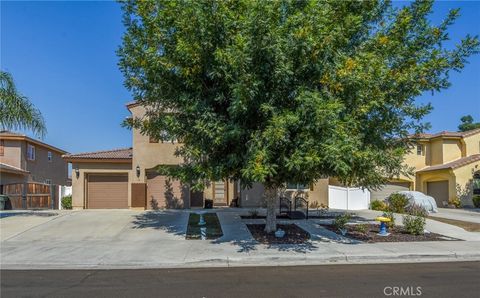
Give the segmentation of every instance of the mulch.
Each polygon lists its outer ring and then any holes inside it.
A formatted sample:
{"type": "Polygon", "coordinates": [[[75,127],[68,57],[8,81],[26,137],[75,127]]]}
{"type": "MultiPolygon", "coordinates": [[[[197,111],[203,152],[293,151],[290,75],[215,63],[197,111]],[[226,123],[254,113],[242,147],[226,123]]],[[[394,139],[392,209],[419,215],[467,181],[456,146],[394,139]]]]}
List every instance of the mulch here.
{"type": "Polygon", "coordinates": [[[249,230],[255,240],[263,244],[302,244],[307,242],[310,238],[310,234],[301,228],[294,224],[277,224],[277,228],[281,229],[285,231],[285,236],[281,238],[277,238],[274,233],[267,233],[264,231],[265,227],[265,224],[246,224],[249,230]]]}
{"type": "MultiPolygon", "coordinates": [[[[435,233],[426,233],[422,235],[415,235],[409,234],[400,227],[396,227],[392,229],[388,229],[390,236],[381,236],[377,235],[380,229],[379,225],[372,224],[368,226],[367,233],[363,234],[355,229],[355,225],[346,225],[347,233],[345,237],[352,239],[361,241],[369,243],[386,242],[405,242],[428,241],[459,241],[461,240],[445,236],[435,233]]],[[[320,225],[323,227],[340,235],[342,234],[332,225],[320,225]]]]}

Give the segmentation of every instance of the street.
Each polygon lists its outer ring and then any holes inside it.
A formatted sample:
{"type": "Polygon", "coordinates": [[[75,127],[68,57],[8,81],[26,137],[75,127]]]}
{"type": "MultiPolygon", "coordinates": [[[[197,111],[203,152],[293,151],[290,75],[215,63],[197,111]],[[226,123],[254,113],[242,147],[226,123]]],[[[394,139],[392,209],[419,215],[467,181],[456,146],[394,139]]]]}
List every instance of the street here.
{"type": "Polygon", "coordinates": [[[1,270],[1,297],[22,297],[26,296],[41,297],[391,297],[399,296],[444,297],[476,297],[480,291],[480,262],[450,262],[444,263],[394,264],[368,265],[336,265],[281,267],[206,268],[198,269],[80,270],[1,270]]]}

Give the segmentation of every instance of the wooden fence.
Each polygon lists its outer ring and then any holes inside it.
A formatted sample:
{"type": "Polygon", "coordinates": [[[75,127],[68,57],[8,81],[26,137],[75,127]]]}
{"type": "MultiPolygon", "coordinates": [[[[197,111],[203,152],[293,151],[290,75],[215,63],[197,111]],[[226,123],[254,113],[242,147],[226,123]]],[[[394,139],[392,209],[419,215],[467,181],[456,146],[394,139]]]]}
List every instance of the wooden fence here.
{"type": "Polygon", "coordinates": [[[12,209],[51,209],[55,208],[56,204],[56,199],[58,195],[56,193],[56,187],[53,185],[38,183],[18,183],[14,184],[8,184],[3,186],[3,194],[7,195],[10,199],[12,209]]]}

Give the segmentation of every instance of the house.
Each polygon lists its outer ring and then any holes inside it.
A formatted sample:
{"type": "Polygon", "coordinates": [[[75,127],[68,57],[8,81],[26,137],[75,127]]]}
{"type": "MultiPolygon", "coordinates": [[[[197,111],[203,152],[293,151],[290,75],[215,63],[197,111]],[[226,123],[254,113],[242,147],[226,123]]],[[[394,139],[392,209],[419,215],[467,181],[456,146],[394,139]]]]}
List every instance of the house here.
{"type": "Polygon", "coordinates": [[[443,207],[452,199],[459,198],[463,206],[471,206],[473,194],[480,194],[480,128],[471,131],[461,132],[451,132],[445,131],[434,134],[422,134],[412,137],[414,146],[409,154],[405,157],[405,163],[409,166],[414,168],[415,173],[414,177],[401,177],[397,180],[390,182],[381,189],[371,193],[372,200],[383,199],[393,192],[401,190],[416,190],[434,197],[439,207],[443,207]]]}
{"type": "MultiPolygon", "coordinates": [[[[241,207],[260,207],[264,205],[263,198],[264,189],[261,183],[255,183],[252,188],[243,189],[237,181],[213,181],[201,192],[194,191],[178,181],[159,174],[155,170],[158,165],[177,165],[183,161],[175,155],[175,150],[181,145],[176,142],[160,142],[142,134],[138,129],[132,129],[132,148],[64,155],[64,159],[72,164],[72,205],[74,209],[132,208],[146,209],[169,208],[188,208],[203,207],[205,199],[212,199],[214,206],[230,206],[235,199],[241,207]]],[[[438,135],[424,135],[416,141],[421,147],[420,151],[413,150],[406,158],[406,162],[417,169],[417,179],[406,177],[390,182],[381,189],[372,191],[356,189],[354,195],[349,198],[349,190],[344,190],[334,178],[321,179],[310,186],[287,183],[286,197],[292,197],[297,195],[308,196],[308,201],[343,208],[349,205],[349,199],[355,204],[357,209],[366,209],[371,199],[383,199],[393,192],[400,190],[418,190],[427,192],[440,200],[448,199],[445,194],[451,195],[456,183],[465,185],[472,180],[472,175],[468,176],[465,171],[478,164],[480,130],[466,133],[442,133],[438,135]],[[427,173],[444,171],[446,176],[428,176],[427,173]],[[450,144],[453,140],[458,141],[458,153],[450,144]],[[446,167],[442,170],[429,167],[440,165],[446,167]],[[445,145],[438,145],[440,140],[445,140],[445,145]],[[453,134],[454,138],[449,137],[453,134]]],[[[145,107],[134,102],[126,105],[133,118],[142,118],[146,112],[145,107]]],[[[471,200],[471,195],[463,200],[471,200]]]]}
{"type": "Polygon", "coordinates": [[[34,182],[59,185],[69,185],[68,168],[68,163],[61,157],[68,152],[61,149],[34,139],[24,135],[6,131],[0,131],[0,183],[3,189],[3,185],[28,182],[34,182]]]}
{"type": "MultiPolygon", "coordinates": [[[[204,207],[204,199],[212,199],[214,206],[230,206],[234,199],[238,199],[240,206],[247,207],[257,207],[262,206],[263,185],[257,183],[251,189],[241,189],[239,183],[234,181],[212,181],[203,192],[194,191],[180,182],[158,174],[154,168],[159,165],[176,165],[183,161],[173,153],[180,145],[176,142],[160,142],[141,134],[139,130],[132,129],[132,148],[64,155],[64,160],[72,163],[72,205],[74,209],[130,208],[135,209],[178,208],[187,208],[204,207]]],[[[309,201],[316,200],[327,205],[328,191],[328,179],[322,179],[312,186],[289,185],[288,195],[309,192],[309,201]]],[[[146,111],[144,107],[135,103],[131,103],[126,105],[133,117],[142,117],[146,111]]]]}

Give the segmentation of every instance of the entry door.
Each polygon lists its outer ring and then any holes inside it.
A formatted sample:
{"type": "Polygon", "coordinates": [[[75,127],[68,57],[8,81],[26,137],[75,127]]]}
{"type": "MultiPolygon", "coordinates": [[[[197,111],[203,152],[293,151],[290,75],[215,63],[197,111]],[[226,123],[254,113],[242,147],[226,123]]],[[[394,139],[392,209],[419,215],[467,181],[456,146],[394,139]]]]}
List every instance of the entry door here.
{"type": "Polygon", "coordinates": [[[227,204],[227,197],[226,182],[222,181],[215,181],[213,184],[213,191],[214,205],[219,206],[226,206],[227,204]]]}

